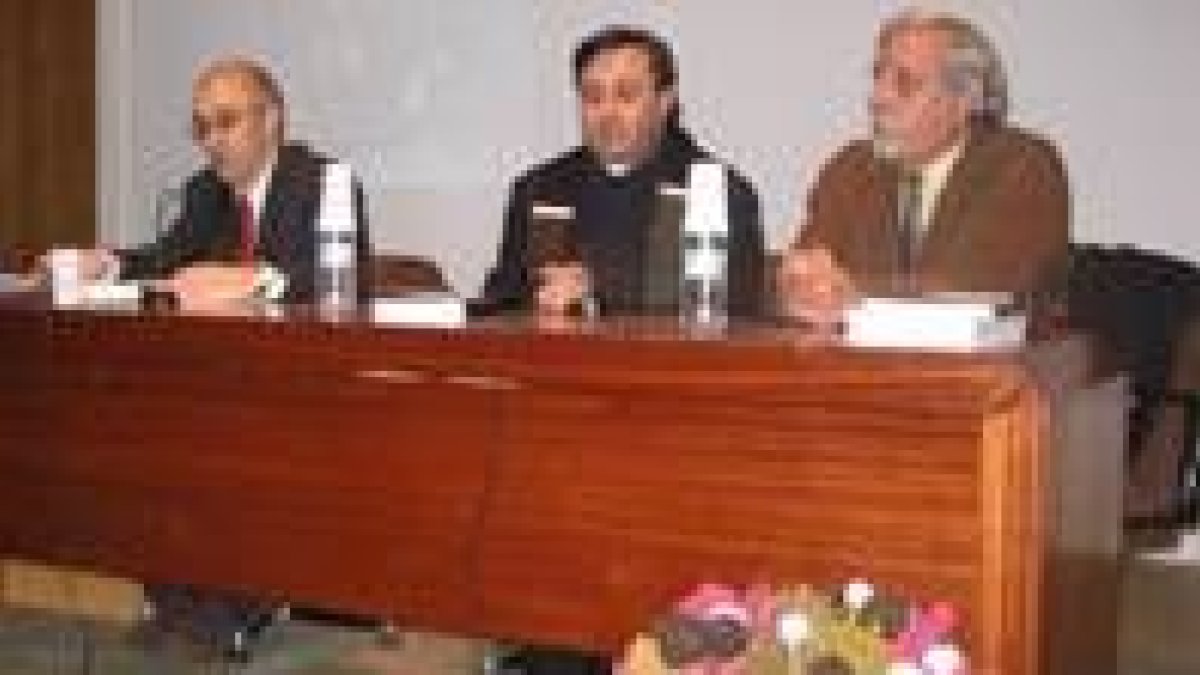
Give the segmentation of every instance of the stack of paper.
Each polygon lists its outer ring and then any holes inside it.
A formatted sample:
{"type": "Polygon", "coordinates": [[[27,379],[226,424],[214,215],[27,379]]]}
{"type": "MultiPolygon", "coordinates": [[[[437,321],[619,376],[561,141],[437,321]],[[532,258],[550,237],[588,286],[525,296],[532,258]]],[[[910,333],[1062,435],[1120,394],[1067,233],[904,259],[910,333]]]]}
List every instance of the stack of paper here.
{"type": "Polygon", "coordinates": [[[441,326],[455,327],[463,325],[466,320],[466,304],[462,299],[450,294],[442,293],[414,293],[398,297],[373,299],[371,306],[372,319],[375,323],[386,324],[441,326]]]}
{"type": "Polygon", "coordinates": [[[142,285],[136,282],[98,282],[86,284],[82,287],[82,301],[86,304],[106,304],[110,303],[121,304],[135,304],[140,302],[143,292],[142,285]]]}
{"type": "Polygon", "coordinates": [[[988,347],[1006,347],[1020,344],[1024,340],[1025,316],[1006,312],[1005,306],[990,296],[976,300],[967,296],[927,298],[868,298],[846,312],[846,341],[854,346],[943,349],[966,349],[988,347]]]}

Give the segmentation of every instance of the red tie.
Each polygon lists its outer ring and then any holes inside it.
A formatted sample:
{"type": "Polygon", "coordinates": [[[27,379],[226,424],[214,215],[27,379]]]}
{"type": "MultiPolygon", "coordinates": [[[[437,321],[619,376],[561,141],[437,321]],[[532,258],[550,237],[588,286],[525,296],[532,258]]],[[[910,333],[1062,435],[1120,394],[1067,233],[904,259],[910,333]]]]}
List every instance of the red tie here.
{"type": "Polygon", "coordinates": [[[255,261],[255,233],[253,208],[248,198],[244,196],[237,196],[237,203],[240,237],[240,250],[241,258],[240,262],[246,265],[253,265],[255,261]]]}

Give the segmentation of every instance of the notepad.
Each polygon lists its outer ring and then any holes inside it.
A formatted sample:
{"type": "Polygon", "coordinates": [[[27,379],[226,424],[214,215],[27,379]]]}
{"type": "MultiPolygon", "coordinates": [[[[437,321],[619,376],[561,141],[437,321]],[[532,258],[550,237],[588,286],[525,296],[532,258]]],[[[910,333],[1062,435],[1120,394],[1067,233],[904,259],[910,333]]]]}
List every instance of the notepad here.
{"type": "Polygon", "coordinates": [[[1020,345],[1024,340],[1026,319],[1023,314],[1014,312],[996,296],[974,297],[965,295],[952,297],[943,296],[927,298],[867,298],[846,312],[846,341],[853,346],[938,349],[1004,348],[1020,345]]]}

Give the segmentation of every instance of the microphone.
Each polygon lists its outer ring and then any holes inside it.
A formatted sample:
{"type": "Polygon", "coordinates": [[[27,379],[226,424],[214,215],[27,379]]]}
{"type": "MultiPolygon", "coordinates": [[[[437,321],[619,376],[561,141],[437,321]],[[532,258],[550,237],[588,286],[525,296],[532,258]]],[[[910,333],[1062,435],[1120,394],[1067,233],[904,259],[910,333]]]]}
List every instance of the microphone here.
{"type": "Polygon", "coordinates": [[[154,240],[160,240],[178,219],[183,214],[184,188],[181,184],[172,184],[159,189],[155,196],[153,217],[154,221],[154,240]]]}

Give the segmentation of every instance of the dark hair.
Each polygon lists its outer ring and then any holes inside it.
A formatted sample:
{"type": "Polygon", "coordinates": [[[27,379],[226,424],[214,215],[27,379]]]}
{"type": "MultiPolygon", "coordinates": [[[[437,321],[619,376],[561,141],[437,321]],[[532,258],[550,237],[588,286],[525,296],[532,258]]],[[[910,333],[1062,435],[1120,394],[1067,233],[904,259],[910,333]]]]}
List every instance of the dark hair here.
{"type": "Polygon", "coordinates": [[[574,52],[572,63],[574,82],[577,89],[581,84],[583,72],[598,55],[628,47],[640,49],[649,56],[651,70],[655,78],[656,88],[660,91],[676,86],[677,74],[674,54],[666,42],[650,31],[632,26],[610,26],[590,35],[581,42],[574,52]]]}

